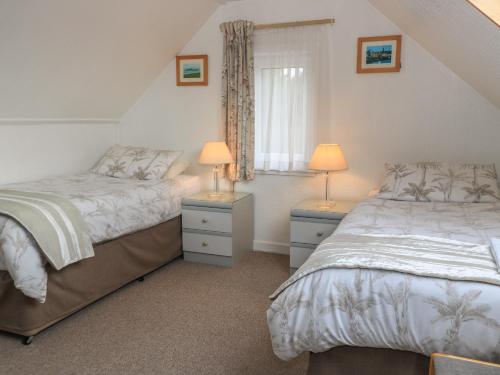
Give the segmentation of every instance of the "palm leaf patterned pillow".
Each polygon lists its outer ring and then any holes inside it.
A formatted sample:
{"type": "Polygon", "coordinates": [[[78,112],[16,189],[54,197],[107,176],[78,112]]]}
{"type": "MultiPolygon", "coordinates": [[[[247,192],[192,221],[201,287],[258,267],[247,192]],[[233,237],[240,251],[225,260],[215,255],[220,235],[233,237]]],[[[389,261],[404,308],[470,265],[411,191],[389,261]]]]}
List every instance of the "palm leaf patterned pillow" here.
{"type": "Polygon", "coordinates": [[[398,163],[385,165],[385,179],[380,189],[378,197],[384,199],[430,202],[468,202],[473,203],[496,202],[500,199],[497,176],[494,164],[469,164],[426,162],[418,163],[398,163]]]}
{"type": "Polygon", "coordinates": [[[91,172],[102,175],[119,178],[131,178],[141,180],[154,180],[163,178],[172,164],[182,153],[182,151],[155,150],[144,148],[118,145],[113,145],[91,171],[91,172]]]}

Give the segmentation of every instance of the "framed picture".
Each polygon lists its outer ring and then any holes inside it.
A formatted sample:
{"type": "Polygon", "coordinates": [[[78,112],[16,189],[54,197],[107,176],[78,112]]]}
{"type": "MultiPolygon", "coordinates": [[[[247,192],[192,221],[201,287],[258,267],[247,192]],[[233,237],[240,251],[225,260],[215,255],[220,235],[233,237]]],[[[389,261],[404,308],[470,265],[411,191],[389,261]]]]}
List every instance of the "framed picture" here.
{"type": "Polygon", "coordinates": [[[177,86],[204,86],[208,85],[208,55],[187,55],[183,56],[176,56],[177,86]]]}
{"type": "Polygon", "coordinates": [[[374,73],[395,72],[399,72],[401,68],[401,43],[402,39],[401,35],[390,35],[392,36],[370,37],[364,37],[358,38],[357,65],[357,73],[374,73]]]}

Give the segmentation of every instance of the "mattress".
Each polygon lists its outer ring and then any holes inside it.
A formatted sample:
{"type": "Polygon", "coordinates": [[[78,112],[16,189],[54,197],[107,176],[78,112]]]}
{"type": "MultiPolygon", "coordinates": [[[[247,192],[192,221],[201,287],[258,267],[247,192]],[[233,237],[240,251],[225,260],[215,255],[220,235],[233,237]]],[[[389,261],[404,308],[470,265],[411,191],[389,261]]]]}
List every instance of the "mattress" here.
{"type": "MultiPolygon", "coordinates": [[[[182,197],[196,193],[200,187],[199,177],[179,174],[175,179],[157,180],[143,180],[121,179],[88,173],[85,174],[48,178],[33,182],[5,185],[1,188],[25,191],[33,191],[57,194],[67,198],[78,208],[88,228],[91,239],[94,244],[105,242],[121,236],[142,230],[167,221],[180,214],[182,197]]],[[[16,221],[4,216],[0,216],[0,270],[7,270],[14,281],[15,286],[28,296],[41,302],[45,301],[47,280],[46,264],[34,240],[16,221]]]]}
{"type": "MultiPolygon", "coordinates": [[[[500,362],[500,287],[480,282],[456,281],[440,278],[418,276],[413,274],[375,269],[353,268],[328,268],[310,274],[300,279],[282,292],[273,302],[268,312],[268,322],[275,354],[286,361],[306,351],[322,352],[338,346],[352,346],[397,349],[428,355],[435,351],[500,362]]],[[[446,203],[406,202],[376,199],[368,199],[357,206],[342,222],[333,235],[351,234],[421,236],[449,239],[474,244],[487,245],[491,237],[500,237],[500,205],[496,203],[446,203]]]]}

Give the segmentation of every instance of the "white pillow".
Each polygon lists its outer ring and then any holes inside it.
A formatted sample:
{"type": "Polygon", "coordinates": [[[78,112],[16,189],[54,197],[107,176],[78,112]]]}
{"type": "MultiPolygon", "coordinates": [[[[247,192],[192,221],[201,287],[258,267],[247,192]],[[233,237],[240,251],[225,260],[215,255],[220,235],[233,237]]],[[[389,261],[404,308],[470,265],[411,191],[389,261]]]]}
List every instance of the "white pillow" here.
{"type": "Polygon", "coordinates": [[[146,148],[118,145],[114,145],[111,149],[110,148],[97,164],[91,171],[98,174],[119,178],[133,178],[141,180],[151,180],[163,178],[172,164],[182,153],[182,151],[156,150],[146,148]]]}
{"type": "Polygon", "coordinates": [[[466,202],[473,203],[498,202],[500,198],[497,176],[494,164],[470,164],[426,162],[418,163],[398,163],[385,165],[385,179],[380,189],[378,197],[384,199],[411,201],[438,202],[466,202]]]}
{"type": "Polygon", "coordinates": [[[180,157],[176,160],[175,160],[168,170],[165,176],[165,178],[170,179],[174,178],[185,171],[189,166],[190,164],[191,163],[187,160],[180,157]]]}

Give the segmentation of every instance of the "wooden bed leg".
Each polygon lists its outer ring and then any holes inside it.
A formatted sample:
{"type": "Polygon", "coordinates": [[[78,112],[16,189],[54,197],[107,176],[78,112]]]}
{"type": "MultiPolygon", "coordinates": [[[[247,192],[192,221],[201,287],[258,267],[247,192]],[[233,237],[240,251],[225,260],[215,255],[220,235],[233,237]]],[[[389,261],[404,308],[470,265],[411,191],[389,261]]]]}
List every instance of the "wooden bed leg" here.
{"type": "Polygon", "coordinates": [[[34,336],[26,336],[23,341],[24,345],[29,345],[33,342],[34,336]]]}
{"type": "Polygon", "coordinates": [[[145,280],[144,276],[142,276],[137,279],[139,282],[143,282],[145,280]]]}

